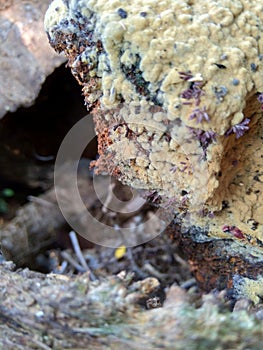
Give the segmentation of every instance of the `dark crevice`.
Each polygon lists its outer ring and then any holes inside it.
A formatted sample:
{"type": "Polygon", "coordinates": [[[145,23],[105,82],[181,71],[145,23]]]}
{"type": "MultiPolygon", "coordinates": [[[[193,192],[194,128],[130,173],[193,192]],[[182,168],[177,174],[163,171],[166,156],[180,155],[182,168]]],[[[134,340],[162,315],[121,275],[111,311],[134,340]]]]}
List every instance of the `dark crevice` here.
{"type": "MultiPolygon", "coordinates": [[[[24,204],[28,195],[36,195],[41,193],[53,185],[53,168],[56,156],[61,143],[72,126],[87,114],[83,96],[81,96],[81,88],[71,73],[70,69],[63,64],[59,67],[48,77],[43,85],[39,95],[32,106],[27,108],[23,107],[12,113],[7,113],[0,121],[0,137],[1,141],[0,154],[0,166],[1,170],[0,179],[0,191],[6,188],[12,188],[15,192],[15,197],[8,199],[10,209],[8,217],[13,215],[18,206],[24,204]],[[10,208],[14,207],[14,211],[10,208]]],[[[95,140],[89,144],[83,155],[84,158],[95,159],[97,152],[97,144],[95,140]]]]}
{"type": "Polygon", "coordinates": [[[139,55],[137,54],[135,55],[136,59],[134,64],[130,66],[126,66],[125,64],[121,64],[121,69],[127,80],[131,82],[135,87],[136,92],[142,96],[147,98],[145,99],[152,102],[156,105],[161,106],[163,105],[158,101],[158,100],[156,96],[157,94],[158,93],[152,94],[149,89],[149,85],[150,83],[146,81],[143,77],[143,73],[140,69],[140,63],[141,59],[139,55]]]}

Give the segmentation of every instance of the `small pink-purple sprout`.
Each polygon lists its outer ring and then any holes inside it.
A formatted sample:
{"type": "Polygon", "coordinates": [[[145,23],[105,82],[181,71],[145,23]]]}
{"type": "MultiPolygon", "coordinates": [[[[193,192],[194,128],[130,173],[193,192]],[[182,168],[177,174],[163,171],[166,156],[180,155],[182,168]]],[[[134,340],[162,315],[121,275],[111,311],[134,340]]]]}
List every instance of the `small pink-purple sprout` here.
{"type": "Polygon", "coordinates": [[[205,105],[204,107],[200,108],[195,108],[191,113],[189,117],[190,120],[196,119],[196,122],[199,123],[200,123],[205,120],[205,121],[209,122],[210,120],[209,115],[207,113],[205,105]]]}
{"type": "Polygon", "coordinates": [[[241,230],[237,227],[235,226],[225,225],[222,227],[222,231],[228,233],[229,233],[235,237],[239,239],[244,239],[245,237],[241,230]]]}
{"type": "Polygon", "coordinates": [[[175,173],[178,169],[180,172],[185,172],[185,170],[189,167],[186,165],[187,164],[183,162],[179,162],[184,166],[182,168],[176,167],[178,166],[173,166],[170,170],[171,173],[175,173]]]}
{"type": "Polygon", "coordinates": [[[184,90],[181,94],[181,97],[187,100],[195,99],[195,106],[197,106],[200,104],[201,98],[204,94],[204,92],[200,87],[202,83],[200,82],[193,82],[188,89],[184,90]]]}
{"type": "Polygon", "coordinates": [[[198,211],[198,215],[202,217],[206,217],[206,216],[211,219],[213,219],[215,217],[214,212],[210,211],[207,211],[207,209],[203,208],[198,211]]]}
{"type": "Polygon", "coordinates": [[[193,78],[193,74],[192,76],[191,71],[187,71],[189,72],[179,72],[180,79],[187,81],[188,81],[188,80],[193,78]]]}
{"type": "Polygon", "coordinates": [[[182,172],[186,172],[185,171],[188,167],[189,166],[185,165],[183,167],[179,169],[181,173],[182,172]]]}
{"type": "Polygon", "coordinates": [[[263,109],[263,94],[262,92],[258,97],[257,99],[262,105],[261,104],[261,109],[263,109]]]}
{"type": "Polygon", "coordinates": [[[227,136],[231,134],[231,133],[235,133],[237,139],[244,135],[244,134],[248,129],[249,131],[249,127],[248,125],[250,121],[250,119],[246,118],[240,123],[235,125],[228,129],[226,133],[224,134],[227,136]]]}
{"type": "Polygon", "coordinates": [[[207,216],[211,219],[215,218],[215,215],[213,211],[209,211],[207,216]]]}
{"type": "Polygon", "coordinates": [[[188,194],[184,195],[183,195],[181,199],[181,205],[185,206],[188,200],[188,194]]]}
{"type": "Polygon", "coordinates": [[[157,191],[153,190],[151,191],[145,191],[143,197],[144,198],[149,201],[153,203],[154,203],[158,202],[161,198],[161,197],[158,193],[157,191]]]}
{"type": "Polygon", "coordinates": [[[171,173],[175,173],[177,169],[177,168],[176,164],[175,166],[173,166],[170,170],[171,173]]]}
{"type": "MultiPolygon", "coordinates": [[[[189,101],[189,100],[193,99],[195,100],[195,104],[197,107],[200,103],[200,97],[205,94],[204,93],[201,88],[202,83],[199,81],[191,81],[190,84],[189,88],[185,90],[181,93],[181,97],[189,101]]],[[[194,78],[191,72],[189,71],[187,72],[179,72],[180,79],[185,80],[183,81],[188,81],[194,78]]],[[[189,104],[189,102],[184,102],[184,104],[189,104]]]]}
{"type": "Polygon", "coordinates": [[[210,121],[210,119],[207,113],[206,108],[207,107],[199,108],[197,107],[200,105],[201,99],[201,95],[202,97],[205,93],[201,87],[203,83],[199,81],[193,81],[193,76],[190,71],[186,72],[179,72],[180,78],[185,81],[188,81],[190,84],[188,88],[182,92],[180,97],[188,101],[183,102],[183,104],[187,105],[192,104],[192,100],[193,100],[196,108],[192,111],[189,117],[190,120],[195,119],[197,123],[201,123],[203,120],[210,121]]]}
{"type": "Polygon", "coordinates": [[[207,147],[211,142],[216,140],[216,138],[217,134],[214,131],[210,130],[204,131],[199,129],[195,130],[197,131],[196,135],[199,139],[202,145],[207,147]]]}
{"type": "Polygon", "coordinates": [[[166,201],[165,201],[163,205],[162,205],[164,209],[168,209],[169,207],[177,202],[177,198],[175,197],[171,197],[173,198],[170,198],[166,201]]]}
{"type": "Polygon", "coordinates": [[[200,129],[190,128],[189,128],[193,136],[197,138],[199,141],[202,148],[204,152],[205,157],[206,156],[206,152],[209,145],[214,141],[216,141],[217,133],[211,130],[209,130],[205,131],[200,129]]]}

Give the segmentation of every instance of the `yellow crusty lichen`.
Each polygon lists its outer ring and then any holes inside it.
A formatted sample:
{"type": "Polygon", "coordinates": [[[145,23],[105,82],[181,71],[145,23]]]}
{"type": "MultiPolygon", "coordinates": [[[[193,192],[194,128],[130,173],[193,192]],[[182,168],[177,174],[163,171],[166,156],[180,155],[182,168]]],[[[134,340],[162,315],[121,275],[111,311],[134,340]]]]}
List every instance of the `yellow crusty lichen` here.
{"type": "MultiPolygon", "coordinates": [[[[69,1],[69,14],[79,11],[83,16],[89,18],[92,14],[97,17],[94,27],[94,37],[100,39],[106,52],[107,60],[106,65],[103,54],[99,59],[96,74],[102,78],[103,95],[101,101],[104,107],[114,107],[119,102],[117,98],[113,98],[110,92],[114,89],[116,97],[120,93],[126,101],[139,101],[140,97],[136,92],[133,84],[128,82],[120,65],[133,66],[139,56],[139,66],[143,77],[149,84],[148,88],[162,103],[170,118],[174,119],[179,116],[188,125],[194,125],[188,118],[190,108],[185,107],[178,111],[178,103],[183,103],[180,94],[186,85],[180,78],[178,72],[183,71],[190,71],[194,74],[200,74],[203,79],[202,89],[205,93],[206,98],[201,101],[201,106],[206,105],[211,115],[216,114],[213,121],[213,128],[220,133],[229,126],[228,117],[243,110],[246,98],[249,93],[263,90],[260,50],[262,51],[263,5],[259,5],[257,1],[200,1],[146,1],[142,0],[130,1],[82,0],[78,1],[69,1]],[[220,85],[227,87],[228,93],[224,98],[224,103],[216,103],[214,89],[220,85]],[[250,67],[252,63],[260,67],[253,73],[250,67]],[[238,79],[241,83],[237,86],[232,84],[232,79],[238,79]],[[216,64],[226,65],[227,69],[220,69],[216,64]],[[121,9],[125,15],[120,16],[117,10],[121,9]],[[105,66],[110,65],[110,70],[105,66]],[[221,119],[219,123],[217,116],[221,119]]],[[[66,8],[62,0],[53,2],[49,10],[45,24],[47,30],[51,35],[55,16],[59,22],[66,8]]]]}
{"type": "Polygon", "coordinates": [[[46,14],[45,27],[55,48],[59,40],[63,40],[65,53],[70,57],[70,66],[78,79],[80,72],[86,72],[82,81],[86,102],[91,105],[98,101],[100,107],[96,109],[95,122],[99,125],[103,119],[107,125],[111,143],[105,151],[107,157],[111,155],[121,175],[121,180],[134,187],[155,191],[177,208],[187,208],[189,212],[216,212],[211,225],[211,218],[196,218],[198,226],[209,227],[210,235],[225,236],[221,228],[224,224],[236,226],[245,234],[262,240],[263,224],[262,182],[258,178],[263,167],[262,150],[262,107],[257,99],[259,93],[263,92],[263,3],[256,0],[219,0],[215,1],[197,0],[186,1],[172,0],[117,0],[113,1],[97,0],[54,0],[46,14]],[[249,129],[245,127],[242,137],[237,139],[233,127],[248,119],[249,129]],[[101,93],[89,87],[90,78],[95,79],[101,93]],[[73,41],[79,50],[71,50],[73,41]],[[84,31],[88,40],[83,43],[84,31]],[[77,70],[81,62],[82,68],[77,70]]]}
{"type": "Polygon", "coordinates": [[[62,0],[56,0],[50,4],[48,11],[49,15],[47,16],[45,16],[45,20],[44,24],[45,28],[51,28],[53,27],[67,16],[68,10],[68,9],[64,1],[62,0]]]}
{"type": "Polygon", "coordinates": [[[261,276],[254,280],[255,279],[245,278],[247,277],[234,276],[234,289],[236,294],[242,296],[242,297],[246,297],[250,300],[254,302],[254,304],[257,304],[262,301],[263,295],[263,277],[261,276]]]}

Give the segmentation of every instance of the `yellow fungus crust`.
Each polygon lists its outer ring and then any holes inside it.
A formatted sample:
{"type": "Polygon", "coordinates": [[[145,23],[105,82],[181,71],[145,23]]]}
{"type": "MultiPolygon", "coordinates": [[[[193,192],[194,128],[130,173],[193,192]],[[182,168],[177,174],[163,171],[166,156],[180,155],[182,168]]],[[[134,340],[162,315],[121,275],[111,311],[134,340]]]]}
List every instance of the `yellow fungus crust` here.
{"type": "Polygon", "coordinates": [[[234,286],[236,294],[242,297],[245,297],[254,302],[254,304],[258,304],[262,300],[263,296],[263,277],[260,277],[254,280],[249,278],[236,276],[234,278],[234,286]]]}
{"type": "Polygon", "coordinates": [[[211,0],[179,0],[117,0],[113,1],[97,0],[54,0],[47,12],[44,24],[52,46],[67,55],[73,73],[83,87],[83,91],[88,108],[93,112],[97,134],[103,133],[103,143],[100,147],[100,158],[97,162],[98,169],[105,167],[130,186],[148,191],[157,191],[165,206],[173,206],[176,213],[189,213],[187,223],[203,228],[209,237],[230,238],[261,247],[263,240],[263,158],[262,139],[263,135],[262,110],[259,97],[263,90],[263,3],[257,0],[211,0]],[[237,237],[240,230],[245,238],[237,237]]]}

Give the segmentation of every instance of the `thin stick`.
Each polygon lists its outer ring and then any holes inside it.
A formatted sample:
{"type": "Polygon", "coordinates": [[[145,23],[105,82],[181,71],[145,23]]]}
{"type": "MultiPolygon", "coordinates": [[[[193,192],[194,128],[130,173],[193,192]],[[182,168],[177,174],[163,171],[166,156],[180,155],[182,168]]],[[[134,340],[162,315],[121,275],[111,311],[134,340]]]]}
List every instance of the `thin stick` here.
{"type": "Polygon", "coordinates": [[[76,234],[74,231],[70,231],[69,235],[71,240],[72,245],[75,253],[80,263],[85,270],[85,271],[89,272],[90,276],[90,277],[92,280],[96,279],[94,274],[91,271],[82,253],[82,251],[79,245],[78,239],[76,234]]]}
{"type": "Polygon", "coordinates": [[[84,269],[88,271],[89,269],[89,268],[83,255],[81,249],[79,245],[78,239],[76,233],[74,231],[70,231],[69,235],[71,240],[72,245],[75,253],[80,263],[83,267],[84,269]]]}
{"type": "Polygon", "coordinates": [[[62,251],[61,254],[61,255],[63,258],[64,259],[72,265],[77,271],[81,272],[85,272],[85,269],[72,258],[66,251],[62,251]]]}

